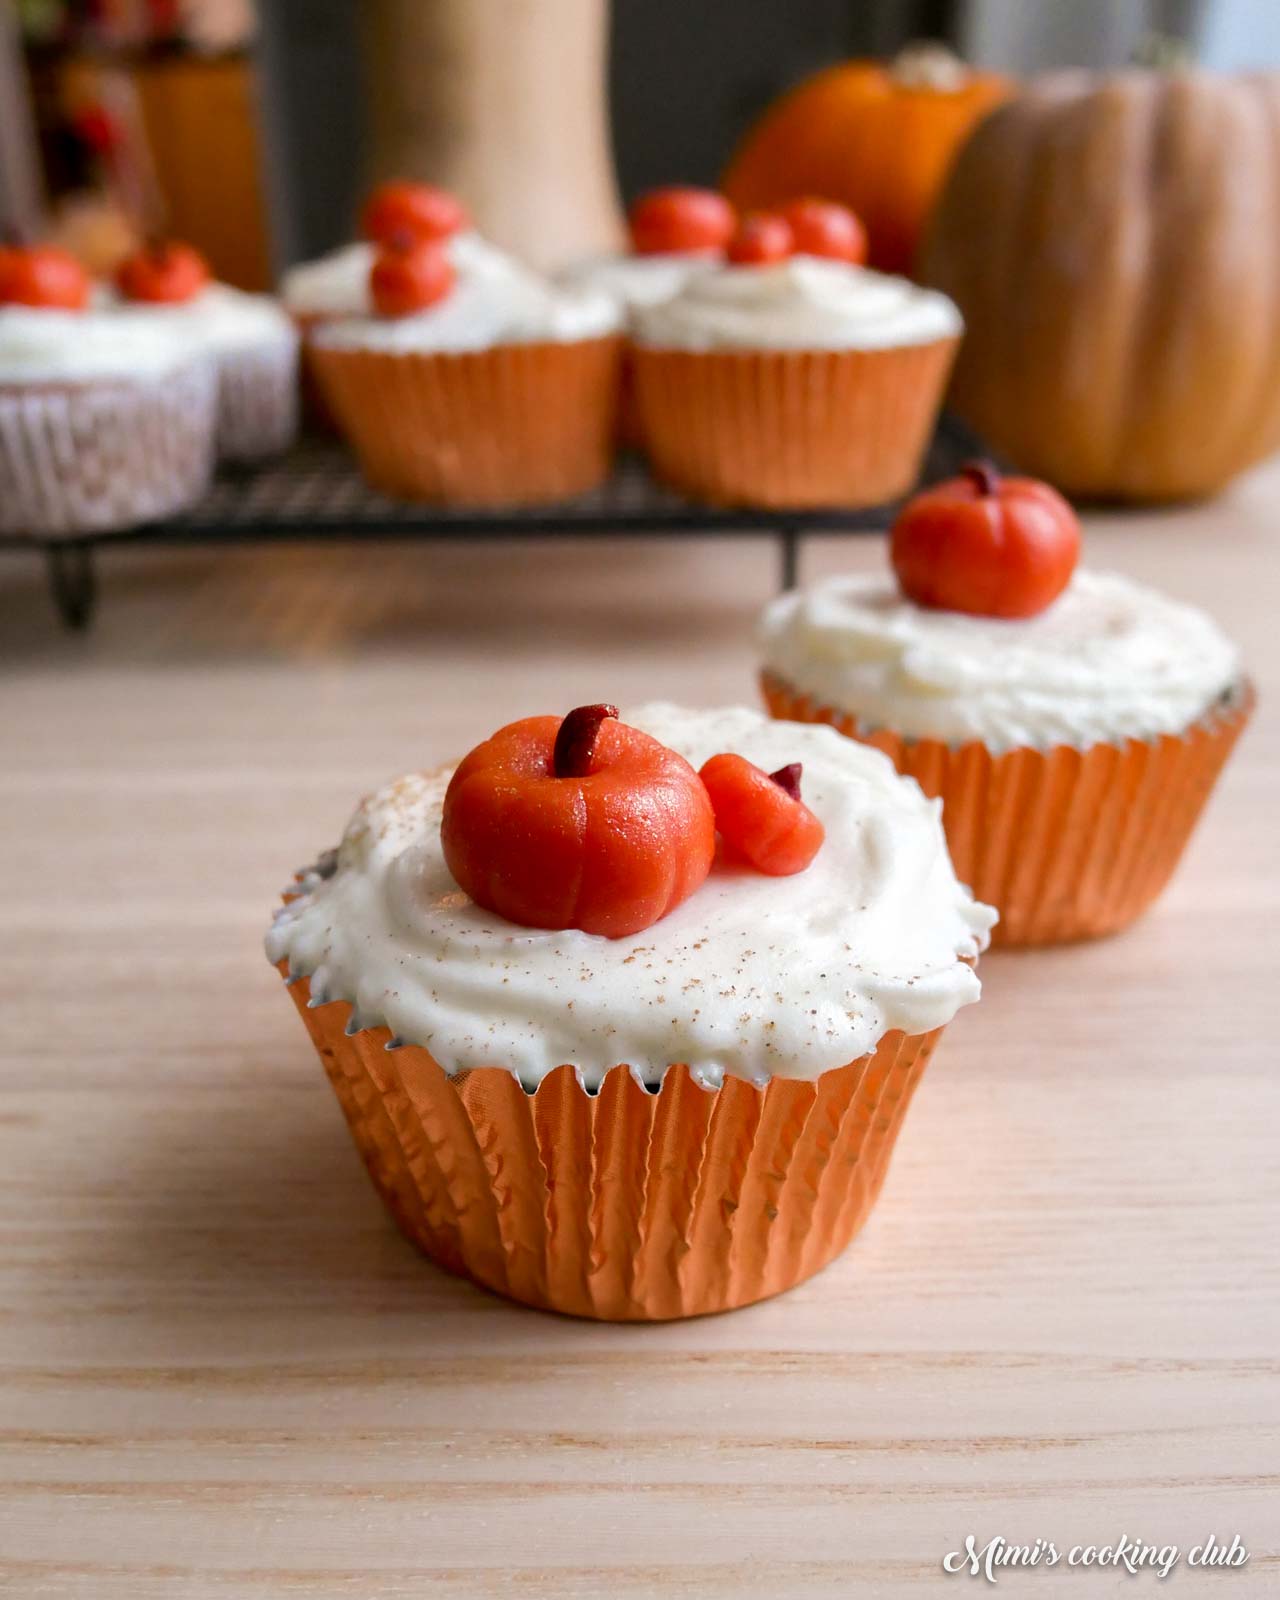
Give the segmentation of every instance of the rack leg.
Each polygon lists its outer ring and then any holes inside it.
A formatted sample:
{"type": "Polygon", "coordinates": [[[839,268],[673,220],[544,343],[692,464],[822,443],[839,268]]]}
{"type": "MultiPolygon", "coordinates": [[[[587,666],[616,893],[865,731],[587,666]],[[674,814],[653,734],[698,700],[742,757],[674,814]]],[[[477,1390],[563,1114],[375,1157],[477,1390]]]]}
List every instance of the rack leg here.
{"type": "Polygon", "coordinates": [[[796,587],[798,582],[799,552],[800,533],[795,527],[785,527],[780,532],[780,587],[782,591],[796,587]]]}
{"type": "Polygon", "coordinates": [[[50,590],[59,616],[66,628],[76,631],[86,630],[92,620],[97,598],[97,589],[92,543],[80,539],[51,543],[46,550],[50,590]]]}

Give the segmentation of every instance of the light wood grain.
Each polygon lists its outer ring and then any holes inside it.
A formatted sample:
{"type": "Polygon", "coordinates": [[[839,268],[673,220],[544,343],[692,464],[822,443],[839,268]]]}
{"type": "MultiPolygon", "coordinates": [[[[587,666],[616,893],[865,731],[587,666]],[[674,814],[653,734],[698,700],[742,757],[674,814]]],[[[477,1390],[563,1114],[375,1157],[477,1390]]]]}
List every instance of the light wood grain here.
{"type": "MultiPolygon", "coordinates": [[[[268,908],[290,869],[334,838],[358,792],[395,771],[444,759],[506,717],[593,699],[752,699],[750,625],[776,574],[774,553],[760,543],[617,543],[118,554],[106,561],[102,622],[87,640],[58,634],[32,557],[0,563],[0,801],[5,851],[0,916],[0,1589],[18,1596],[126,1600],[464,1596],[913,1596],[972,1589],[939,1566],[965,1534],[1094,1543],[1125,1534],[1182,1545],[1239,1531],[1253,1555],[1243,1572],[1173,1579],[1181,1596],[1274,1594],[1280,1567],[1280,1328],[1276,929],[1280,898],[1276,468],[1211,508],[1090,521],[1090,556],[1210,605],[1248,648],[1263,702],[1174,887],[1149,920],[1114,942],[984,961],[985,1000],[957,1021],[925,1078],[877,1212],[855,1247],[827,1273],[779,1300],[719,1319],[645,1329],[574,1323],[507,1306],[421,1262],[380,1213],[301,1029],[259,947],[268,908]]],[[[1057,1570],[1001,1580],[1003,1595],[1096,1595],[1125,1587],[1121,1579],[1057,1570]]],[[[877,541],[812,544],[808,573],[881,561],[877,541]]]]}

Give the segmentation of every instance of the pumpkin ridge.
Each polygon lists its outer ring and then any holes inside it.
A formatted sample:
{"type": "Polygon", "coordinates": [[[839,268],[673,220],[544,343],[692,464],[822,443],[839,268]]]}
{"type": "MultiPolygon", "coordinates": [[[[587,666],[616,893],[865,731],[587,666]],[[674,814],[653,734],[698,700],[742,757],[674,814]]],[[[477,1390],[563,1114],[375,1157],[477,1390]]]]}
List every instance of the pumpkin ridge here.
{"type": "MultiPolygon", "coordinates": [[[[1146,353],[1152,332],[1153,312],[1157,300],[1149,293],[1137,292],[1134,297],[1128,327],[1125,335],[1126,349],[1121,368],[1117,414],[1113,421],[1112,443],[1109,460],[1102,474],[1104,480],[1122,482],[1133,446],[1133,420],[1142,403],[1141,389],[1147,373],[1146,353]]],[[[1140,267],[1134,274],[1135,284],[1141,284],[1149,271],[1158,251],[1158,228],[1151,225],[1150,206],[1160,187],[1161,138],[1165,107],[1154,80],[1147,81],[1143,122],[1140,134],[1143,144],[1134,191],[1128,198],[1131,227],[1142,230],[1140,267]]]]}
{"type": "MultiPolygon", "coordinates": [[[[1272,297],[1269,302],[1270,323],[1266,339],[1258,341],[1258,347],[1267,353],[1259,364],[1256,393],[1251,397],[1248,459],[1255,462],[1268,454],[1280,436],[1280,386],[1273,375],[1280,369],[1280,297],[1272,297]]],[[[1263,224],[1259,229],[1259,239],[1273,242],[1280,237],[1280,85],[1269,75],[1257,74],[1248,76],[1247,83],[1256,96],[1265,132],[1264,142],[1269,146],[1269,161],[1265,164],[1269,175],[1267,203],[1261,210],[1263,224]]],[[[1276,262],[1274,244],[1270,252],[1271,282],[1280,282],[1280,263],[1276,262]]]]}

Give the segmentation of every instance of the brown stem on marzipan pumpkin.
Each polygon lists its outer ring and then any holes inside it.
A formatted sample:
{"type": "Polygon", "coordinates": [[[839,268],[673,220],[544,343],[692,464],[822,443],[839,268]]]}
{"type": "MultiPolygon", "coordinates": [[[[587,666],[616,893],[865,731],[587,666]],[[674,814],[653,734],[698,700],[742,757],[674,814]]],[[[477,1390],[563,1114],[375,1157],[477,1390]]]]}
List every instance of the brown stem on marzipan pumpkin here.
{"type": "Polygon", "coordinates": [[[802,773],[802,764],[797,762],[788,764],[769,774],[770,778],[794,800],[799,801],[801,797],[800,784],[802,773]]]}
{"type": "Polygon", "coordinates": [[[557,777],[584,777],[590,773],[596,740],[601,725],[605,720],[618,718],[618,708],[609,704],[595,704],[575,708],[565,716],[558,731],[553,750],[553,775],[557,777]]]}
{"type": "Polygon", "coordinates": [[[999,472],[989,460],[974,460],[964,464],[960,469],[960,475],[970,480],[982,496],[992,496],[999,492],[1002,480],[999,472]]]}

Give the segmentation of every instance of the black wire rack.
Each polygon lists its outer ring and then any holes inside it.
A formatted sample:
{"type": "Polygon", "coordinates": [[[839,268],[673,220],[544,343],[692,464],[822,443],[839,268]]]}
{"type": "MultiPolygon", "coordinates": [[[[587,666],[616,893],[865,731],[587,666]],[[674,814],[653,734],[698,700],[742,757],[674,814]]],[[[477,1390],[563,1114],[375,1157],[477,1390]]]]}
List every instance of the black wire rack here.
{"type": "MultiPolygon", "coordinates": [[[[562,504],[532,508],[463,508],[399,502],[374,491],[363,480],[349,452],[336,441],[304,439],[289,454],[259,469],[222,473],[197,505],[172,519],[119,531],[72,537],[40,538],[18,534],[0,535],[0,548],[37,550],[44,557],[57,614],[69,629],[86,629],[93,619],[97,597],[96,557],[100,551],[121,548],[383,539],[426,541],[463,538],[764,535],[779,542],[781,588],[796,584],[801,538],[810,534],[884,531],[899,502],[858,509],[836,507],[794,511],[709,506],[689,501],[655,483],[638,457],[623,457],[611,477],[597,489],[562,504]]],[[[919,481],[929,483],[954,473],[963,461],[983,452],[979,441],[959,420],[944,414],[931,444],[919,481]]]]}

